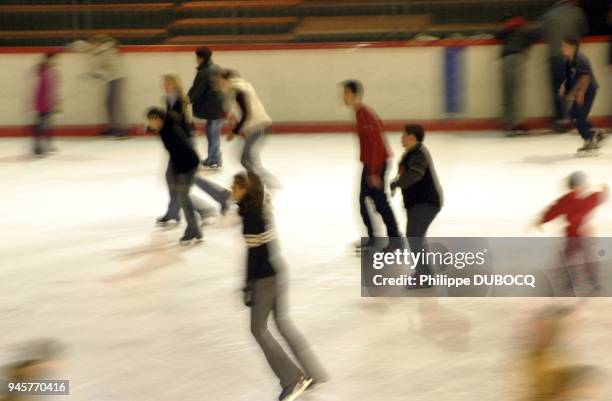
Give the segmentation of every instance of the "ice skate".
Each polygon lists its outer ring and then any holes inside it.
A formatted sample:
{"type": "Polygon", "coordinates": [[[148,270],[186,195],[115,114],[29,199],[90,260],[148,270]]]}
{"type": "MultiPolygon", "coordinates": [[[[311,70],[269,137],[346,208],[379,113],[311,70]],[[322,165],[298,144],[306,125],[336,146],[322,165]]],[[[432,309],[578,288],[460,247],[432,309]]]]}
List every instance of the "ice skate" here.
{"type": "Polygon", "coordinates": [[[202,164],[202,168],[205,170],[213,171],[217,171],[221,169],[222,168],[222,164],[221,162],[215,163],[207,161],[204,161],[200,164],[202,164]]]}
{"type": "Polygon", "coordinates": [[[597,144],[594,139],[590,139],[592,140],[587,140],[582,147],[577,150],[577,152],[576,156],[579,157],[593,157],[598,155],[598,148],[597,144]]]}
{"type": "Polygon", "coordinates": [[[301,377],[297,383],[284,389],[283,390],[279,397],[279,401],[293,401],[297,399],[312,383],[312,379],[304,378],[306,377],[301,377]]]}
{"type": "Polygon", "coordinates": [[[175,218],[164,215],[156,219],[156,225],[159,226],[164,227],[168,225],[173,221],[176,225],[180,224],[181,219],[178,217],[175,218]]]}
{"type": "Polygon", "coordinates": [[[180,238],[179,243],[182,245],[188,245],[192,243],[198,243],[203,241],[203,237],[202,233],[198,233],[196,234],[188,234],[182,235],[184,236],[180,238]]]}
{"type": "Polygon", "coordinates": [[[375,238],[368,238],[368,240],[364,242],[362,239],[360,239],[353,243],[353,248],[356,253],[360,253],[363,251],[371,251],[376,249],[376,243],[375,238]]]}
{"type": "Polygon", "coordinates": [[[594,134],[593,139],[597,148],[601,148],[604,144],[604,143],[607,139],[607,135],[604,130],[600,129],[596,129],[595,131],[594,129],[594,134]]]}

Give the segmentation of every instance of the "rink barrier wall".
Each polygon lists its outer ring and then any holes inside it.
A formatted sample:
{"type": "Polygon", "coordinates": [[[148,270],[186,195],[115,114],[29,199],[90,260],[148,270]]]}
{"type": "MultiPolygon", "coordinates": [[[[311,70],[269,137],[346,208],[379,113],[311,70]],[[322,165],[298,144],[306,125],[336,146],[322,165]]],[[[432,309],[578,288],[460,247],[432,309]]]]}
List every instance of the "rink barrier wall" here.
{"type": "MultiPolygon", "coordinates": [[[[417,120],[383,121],[386,132],[402,132],[406,123],[418,123],[423,125],[427,132],[463,132],[486,131],[500,131],[502,127],[498,119],[450,119],[446,120],[417,120]]],[[[273,127],[273,134],[322,134],[355,133],[355,127],[353,123],[342,121],[336,122],[297,122],[275,123],[273,127]]],[[[63,137],[87,137],[99,135],[105,125],[69,125],[67,126],[53,126],[53,135],[63,137]]],[[[24,137],[32,134],[32,126],[24,126],[4,127],[0,126],[0,137],[24,137]]],[[[552,124],[552,120],[548,118],[533,118],[526,120],[526,124],[533,130],[547,130],[552,124]]],[[[596,127],[612,127],[612,118],[603,116],[590,118],[596,127]]],[[[151,136],[145,133],[142,125],[130,127],[130,136],[151,136]]],[[[198,124],[198,131],[204,133],[204,124],[198,124]]],[[[223,133],[227,134],[230,130],[226,126],[223,133]]]]}
{"type": "MultiPolygon", "coordinates": [[[[254,84],[275,123],[275,133],[353,132],[352,113],[340,103],[338,83],[347,78],[357,78],[364,82],[366,89],[366,102],[376,110],[390,131],[399,131],[406,121],[421,122],[431,131],[459,131],[496,130],[500,128],[498,117],[500,113],[499,42],[491,39],[477,40],[444,40],[430,41],[355,43],[333,43],[213,45],[217,64],[239,70],[243,76],[254,84]],[[458,72],[446,68],[444,54],[449,49],[463,49],[459,83],[454,81],[452,94],[448,89],[448,74],[458,72]]],[[[193,50],[198,46],[124,46],[127,74],[126,86],[129,94],[126,121],[135,135],[142,135],[143,113],[146,108],[161,101],[160,76],[166,73],[177,73],[187,88],[193,78],[194,69],[193,50]]],[[[103,106],[104,85],[85,76],[88,67],[86,56],[68,53],[60,58],[61,86],[64,113],[56,115],[53,122],[55,134],[61,136],[87,136],[97,134],[105,119],[103,106]]],[[[0,63],[4,68],[0,83],[0,136],[28,136],[35,116],[30,107],[33,88],[32,69],[41,53],[59,50],[63,48],[25,47],[21,48],[0,48],[0,63]]],[[[539,44],[529,51],[526,71],[524,103],[527,124],[534,128],[545,128],[549,125],[550,105],[546,62],[546,46],[539,44]]],[[[585,40],[584,52],[592,59],[601,88],[593,110],[595,124],[609,126],[612,109],[612,78],[607,61],[609,37],[592,37],[585,40]]]]}

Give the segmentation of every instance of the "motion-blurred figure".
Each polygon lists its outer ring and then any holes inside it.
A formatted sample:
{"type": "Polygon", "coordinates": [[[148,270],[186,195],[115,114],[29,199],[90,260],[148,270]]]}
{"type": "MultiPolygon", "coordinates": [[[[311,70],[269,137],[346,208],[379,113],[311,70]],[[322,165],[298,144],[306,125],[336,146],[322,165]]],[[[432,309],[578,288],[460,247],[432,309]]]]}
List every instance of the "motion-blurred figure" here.
{"type": "Polygon", "coordinates": [[[36,122],[33,129],[33,134],[34,142],[33,151],[35,155],[41,156],[47,152],[57,151],[51,141],[52,134],[52,130],[50,126],[50,120],[53,113],[58,111],[59,103],[59,99],[58,95],[59,89],[59,75],[55,67],[55,60],[58,53],[47,53],[36,69],[37,81],[34,97],[34,107],[37,114],[36,118],[36,122]]]}
{"type": "Polygon", "coordinates": [[[220,146],[220,136],[224,123],[224,114],[222,97],[218,90],[214,87],[213,75],[219,71],[219,67],[213,63],[212,56],[212,51],[206,47],[201,47],[196,50],[197,73],[192,85],[188,92],[188,101],[192,105],[193,115],[197,118],[206,120],[206,135],[208,143],[208,156],[201,164],[206,168],[217,169],[222,166],[222,158],[220,146]]]}
{"type": "MultiPolygon", "coordinates": [[[[399,164],[397,177],[391,184],[392,195],[397,188],[401,189],[408,219],[406,234],[412,252],[419,252],[423,249],[428,250],[425,238],[428,228],[440,211],[443,204],[443,194],[430,153],[424,144],[425,132],[421,125],[407,124],[401,137],[405,152],[399,164]]],[[[421,275],[433,275],[430,266],[424,263],[418,263],[414,274],[419,284],[421,275]]],[[[408,289],[431,288],[429,284],[407,286],[408,289]]]]}
{"type": "Polygon", "coordinates": [[[564,259],[564,265],[561,273],[568,289],[573,293],[573,282],[572,278],[574,273],[569,263],[579,257],[583,259],[583,264],[594,291],[598,291],[600,287],[597,265],[588,254],[589,250],[586,238],[593,235],[587,224],[587,217],[595,208],[607,200],[609,192],[607,185],[603,184],[600,191],[590,193],[586,175],[582,172],[574,172],[568,179],[569,192],[560,198],[545,211],[538,224],[539,226],[562,216],[567,220],[566,233],[567,239],[563,253],[564,259]]]}
{"type": "MultiPolygon", "coordinates": [[[[24,357],[20,360],[2,368],[0,371],[0,380],[4,379],[11,382],[24,382],[49,379],[57,379],[51,376],[61,361],[63,349],[60,343],[55,340],[49,339],[43,339],[26,345],[24,357]]],[[[23,401],[40,398],[40,396],[33,396],[25,395],[14,392],[10,394],[3,394],[4,389],[0,389],[0,401],[23,401]]]]}
{"type": "Polygon", "coordinates": [[[235,71],[225,70],[216,76],[216,83],[221,92],[224,93],[230,105],[229,110],[233,111],[239,119],[226,140],[231,141],[236,135],[244,137],[244,143],[240,162],[247,171],[257,174],[270,190],[280,187],[278,180],[262,166],[259,153],[259,149],[264,136],[271,131],[272,121],[251,83],[241,78],[235,71]]]}
{"type": "Polygon", "coordinates": [[[342,83],[342,93],[344,104],[355,112],[357,129],[360,147],[360,160],[363,164],[363,169],[361,179],[359,199],[360,211],[364,224],[367,229],[368,241],[363,245],[360,240],[356,245],[356,249],[375,247],[375,234],[373,225],[366,202],[368,198],[372,200],[385,225],[390,242],[387,246],[388,251],[401,246],[397,224],[393,211],[389,203],[386,191],[386,179],[387,159],[392,155],[388,147],[382,123],[380,119],[373,110],[362,102],[364,89],[362,83],[356,80],[347,80],[342,83]]]}
{"type": "Polygon", "coordinates": [[[502,67],[503,115],[502,119],[503,129],[509,132],[522,132],[529,131],[523,122],[523,116],[520,108],[522,103],[520,95],[524,79],[523,74],[525,51],[539,38],[540,33],[533,29],[527,28],[527,20],[522,17],[509,17],[505,19],[503,27],[496,35],[497,39],[503,42],[502,53],[502,67]]]}
{"type": "Polygon", "coordinates": [[[595,153],[602,143],[605,138],[604,132],[593,128],[588,118],[596,97],[599,86],[595,77],[590,63],[588,59],[580,50],[580,44],[578,40],[574,38],[565,38],[562,42],[562,53],[565,60],[565,79],[559,89],[559,96],[571,105],[569,113],[573,123],[579,132],[584,141],[583,146],[577,150],[579,156],[587,156],[595,153]]]}
{"type": "Polygon", "coordinates": [[[110,136],[114,136],[120,139],[128,138],[128,132],[125,126],[125,116],[123,108],[125,77],[124,67],[122,57],[118,47],[118,42],[114,39],[106,35],[97,35],[87,41],[76,41],[67,47],[76,52],[89,54],[91,69],[90,75],[94,78],[99,79],[105,82],[107,88],[105,101],[105,105],[107,116],[107,126],[101,133],[101,135],[110,136]]]}
{"type": "MultiPolygon", "coordinates": [[[[181,135],[184,135],[184,139],[195,148],[194,140],[191,134],[192,130],[190,120],[186,113],[185,99],[180,81],[175,75],[165,75],[163,79],[164,93],[165,91],[164,102],[166,106],[166,111],[178,126],[181,129],[176,131],[181,135]]],[[[165,176],[169,191],[170,199],[166,213],[157,219],[157,224],[163,226],[173,220],[179,223],[180,219],[180,205],[178,199],[178,193],[175,189],[175,175],[173,171],[171,160],[168,160],[165,176]]],[[[202,200],[190,194],[190,198],[203,223],[216,214],[213,208],[202,200]]]]}
{"type": "Polygon", "coordinates": [[[559,90],[565,78],[565,60],[562,53],[562,40],[569,37],[580,38],[588,32],[588,26],[586,18],[583,11],[579,8],[579,0],[561,0],[550,8],[542,17],[543,29],[543,34],[548,44],[548,51],[553,104],[554,110],[554,129],[558,131],[565,131],[567,127],[566,118],[567,114],[563,100],[559,95],[559,90]]]}
{"type": "Polygon", "coordinates": [[[242,232],[247,246],[247,272],[245,293],[245,304],[251,308],[251,331],[262,350],[270,366],[279,380],[282,388],[279,401],[293,401],[313,384],[320,384],[328,380],[303,337],[292,324],[288,315],[286,287],[279,270],[282,262],[277,252],[277,244],[276,235],[266,203],[264,187],[258,176],[251,172],[235,175],[232,187],[232,196],[238,205],[243,224],[242,232]],[[269,331],[267,323],[272,312],[277,328],[292,352],[297,363],[293,361],[269,331]]]}
{"type": "Polygon", "coordinates": [[[196,218],[194,205],[190,196],[191,187],[194,183],[194,179],[200,160],[190,141],[180,127],[178,120],[173,117],[171,113],[167,114],[163,110],[153,107],[147,111],[148,124],[151,129],[159,134],[164,146],[169,154],[172,173],[170,183],[171,198],[175,196],[187,222],[187,227],[183,235],[180,239],[180,244],[188,244],[194,241],[201,241],[203,236],[196,218]]]}
{"type": "Polygon", "coordinates": [[[527,401],[566,401],[595,400],[597,396],[597,386],[600,373],[599,369],[593,366],[574,364],[569,363],[569,357],[566,347],[567,335],[572,325],[576,324],[573,320],[577,308],[570,306],[554,306],[547,307],[536,315],[532,322],[532,337],[527,349],[525,369],[529,379],[527,401]]]}

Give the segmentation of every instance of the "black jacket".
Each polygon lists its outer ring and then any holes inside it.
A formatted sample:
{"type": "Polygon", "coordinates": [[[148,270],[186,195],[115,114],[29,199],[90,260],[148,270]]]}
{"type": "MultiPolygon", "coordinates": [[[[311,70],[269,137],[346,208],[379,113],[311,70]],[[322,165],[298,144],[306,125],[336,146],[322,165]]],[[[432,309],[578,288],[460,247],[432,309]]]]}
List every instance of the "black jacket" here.
{"type": "Polygon", "coordinates": [[[391,189],[401,188],[403,196],[405,207],[408,208],[415,205],[421,205],[423,204],[442,207],[443,203],[443,195],[431,157],[426,147],[421,143],[417,143],[414,147],[405,152],[399,164],[398,176],[395,181],[391,184],[391,189]]]}
{"type": "Polygon", "coordinates": [[[160,131],[160,137],[170,156],[170,162],[172,166],[172,171],[174,175],[182,174],[197,168],[200,160],[198,155],[192,146],[188,136],[172,118],[168,117],[164,125],[160,131]]]}
{"type": "Polygon", "coordinates": [[[172,116],[178,123],[188,138],[192,138],[192,125],[187,116],[185,112],[185,107],[184,102],[182,98],[177,98],[172,105],[170,102],[170,99],[166,97],[165,101],[166,103],[166,108],[167,112],[173,112],[172,116]]]}
{"type": "Polygon", "coordinates": [[[195,77],[191,88],[187,94],[192,104],[193,112],[194,116],[202,119],[213,120],[222,118],[223,112],[223,103],[221,94],[213,88],[212,76],[214,71],[220,68],[211,62],[206,64],[202,64],[197,67],[197,73],[195,77]]]}
{"type": "Polygon", "coordinates": [[[275,229],[269,224],[269,220],[264,215],[265,212],[261,211],[248,210],[242,202],[238,202],[239,213],[243,221],[243,235],[247,245],[247,283],[251,281],[276,275],[276,270],[273,263],[273,254],[272,249],[275,238],[275,229]]]}

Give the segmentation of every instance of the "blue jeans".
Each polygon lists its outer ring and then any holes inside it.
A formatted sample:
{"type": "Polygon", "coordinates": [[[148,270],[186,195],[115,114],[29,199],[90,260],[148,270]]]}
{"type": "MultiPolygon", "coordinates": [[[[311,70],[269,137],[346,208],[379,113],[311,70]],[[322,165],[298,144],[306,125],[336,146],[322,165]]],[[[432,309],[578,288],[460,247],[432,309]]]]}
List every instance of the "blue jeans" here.
{"type": "Polygon", "coordinates": [[[553,105],[554,117],[555,121],[563,120],[566,116],[564,106],[564,100],[559,94],[559,90],[565,79],[565,61],[564,57],[559,55],[560,56],[551,56],[549,60],[550,75],[552,91],[553,105]]]}
{"type": "Polygon", "coordinates": [[[206,134],[208,145],[208,155],[205,161],[206,164],[220,164],[222,160],[221,156],[220,143],[220,136],[224,123],[224,119],[216,119],[214,120],[207,120],[206,125],[206,134]]]}
{"type": "Polygon", "coordinates": [[[592,126],[588,120],[588,117],[594,102],[597,92],[596,90],[588,90],[585,95],[584,104],[580,107],[575,101],[570,110],[570,116],[573,121],[576,128],[584,140],[588,140],[593,137],[592,126]]]}
{"type": "Polygon", "coordinates": [[[221,212],[224,213],[227,208],[227,202],[230,198],[231,192],[227,189],[208,180],[196,175],[195,178],[195,185],[203,191],[205,192],[219,204],[221,208],[221,212]]]}

